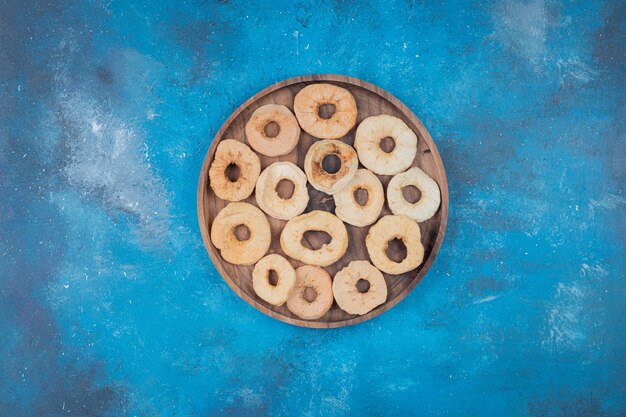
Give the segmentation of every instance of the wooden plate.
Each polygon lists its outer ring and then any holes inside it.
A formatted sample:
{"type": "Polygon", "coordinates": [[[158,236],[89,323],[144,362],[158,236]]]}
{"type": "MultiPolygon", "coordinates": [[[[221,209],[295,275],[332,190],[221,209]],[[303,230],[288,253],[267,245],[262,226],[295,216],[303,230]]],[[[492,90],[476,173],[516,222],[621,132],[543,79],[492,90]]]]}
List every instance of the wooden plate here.
{"type": "MultiPolygon", "coordinates": [[[[429,133],[416,116],[400,101],[385,91],[371,84],[352,77],[325,74],[296,77],[272,85],[247,100],[228,118],[217,133],[206,155],[199,179],[197,202],[199,223],[204,243],[213,262],[223,278],[238,295],[255,308],[272,317],[290,324],[315,328],[332,328],[355,324],[368,320],[388,310],[399,302],[419,283],[433,263],[443,240],[448,212],[448,191],[445,171],[437,149],[429,133]],[[210,239],[210,227],[216,214],[229,203],[216,197],[208,183],[208,171],[218,144],[223,139],[231,138],[246,142],[245,125],[252,113],[260,106],[273,103],[285,105],[293,111],[293,98],[303,87],[316,82],[329,82],[347,89],[355,96],[358,109],[357,126],[365,117],[381,114],[393,115],[403,120],[418,136],[418,151],[412,166],[418,166],[437,182],[441,191],[441,206],[433,218],[419,224],[425,249],[424,262],[416,269],[400,275],[384,274],[388,287],[388,297],[386,302],[367,314],[359,316],[346,313],[334,303],[329,312],[319,320],[303,320],[291,313],[285,306],[275,307],[258,298],[253,289],[251,279],[253,266],[238,266],[224,261],[210,239]]],[[[347,251],[343,258],[326,268],[331,276],[349,264],[351,260],[369,259],[364,240],[370,226],[361,228],[346,224],[350,241],[347,251]]],[[[262,170],[275,161],[290,161],[302,168],[307,150],[316,139],[302,130],[299,142],[295,149],[287,155],[279,157],[260,156],[262,170]]],[[[308,183],[310,199],[306,212],[318,209],[333,212],[335,207],[333,197],[313,189],[308,183]]],[[[286,222],[267,216],[272,230],[272,242],[269,252],[286,256],[281,249],[279,241],[280,234],[286,222]]],[[[353,145],[356,127],[341,141],[353,145]]],[[[378,176],[385,189],[392,176],[378,176]]],[[[320,244],[321,235],[315,235],[309,238],[309,242],[320,244]]],[[[256,205],[254,193],[244,202],[256,205]]],[[[303,263],[287,257],[296,269],[303,263]]],[[[381,216],[392,213],[385,203],[381,216]]]]}

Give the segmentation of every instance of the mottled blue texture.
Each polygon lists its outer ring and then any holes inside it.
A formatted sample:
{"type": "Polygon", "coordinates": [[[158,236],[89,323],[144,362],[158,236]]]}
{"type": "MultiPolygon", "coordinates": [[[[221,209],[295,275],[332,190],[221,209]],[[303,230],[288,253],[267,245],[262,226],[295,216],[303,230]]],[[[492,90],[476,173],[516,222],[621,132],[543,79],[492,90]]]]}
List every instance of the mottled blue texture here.
{"type": "Polygon", "coordinates": [[[560,2],[549,0],[478,2],[275,1],[258,4],[241,1],[154,1],[141,5],[119,0],[0,2],[0,416],[107,416],[310,415],[622,416],[626,414],[625,208],[625,5],[624,1],[560,2]],[[363,78],[395,94],[422,119],[438,145],[447,170],[450,192],[450,214],[445,242],[430,273],[404,301],[383,316],[354,327],[322,331],[289,326],[261,314],[239,299],[222,281],[204,250],[196,220],[196,185],[201,164],[215,132],[238,104],[275,81],[308,73],[338,73],[363,78]]]}

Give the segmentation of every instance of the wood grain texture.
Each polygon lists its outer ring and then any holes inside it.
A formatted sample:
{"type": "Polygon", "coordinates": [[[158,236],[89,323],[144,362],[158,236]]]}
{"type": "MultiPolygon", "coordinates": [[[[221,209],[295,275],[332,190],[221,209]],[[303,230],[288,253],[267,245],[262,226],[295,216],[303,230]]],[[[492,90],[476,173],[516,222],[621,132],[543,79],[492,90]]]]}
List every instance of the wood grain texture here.
{"type": "MultiPolygon", "coordinates": [[[[446,227],[449,195],[444,167],[434,142],[426,129],[417,117],[400,101],[385,91],[367,82],[351,77],[329,74],[318,74],[291,78],[272,85],[247,100],[228,118],[217,133],[206,155],[200,175],[197,198],[198,218],[203,241],[212,260],[222,277],[237,294],[255,308],[272,317],[290,324],[314,328],[332,328],[356,324],[372,318],[388,310],[402,300],[421,280],[432,265],[442,243],[446,227]],[[424,262],[416,269],[400,275],[383,274],[388,286],[388,296],[386,302],[365,315],[357,316],[346,313],[334,303],[330,311],[319,320],[303,320],[294,315],[284,306],[272,306],[257,297],[252,287],[251,277],[253,266],[243,266],[230,264],[224,261],[210,239],[210,227],[216,214],[229,203],[216,197],[208,183],[208,171],[220,140],[230,138],[247,143],[245,135],[245,125],[252,113],[260,106],[273,103],[284,105],[293,110],[293,100],[296,94],[307,85],[316,82],[329,82],[347,89],[355,96],[358,110],[357,126],[365,117],[381,114],[393,115],[403,120],[418,136],[418,151],[412,165],[421,168],[438,183],[441,193],[441,205],[434,217],[419,224],[425,249],[424,262]]],[[[365,244],[365,238],[370,226],[361,228],[346,224],[350,241],[347,251],[343,258],[325,268],[332,277],[352,260],[369,259],[365,244]]],[[[293,151],[281,157],[267,157],[259,154],[262,169],[277,161],[291,161],[302,168],[307,150],[317,139],[302,131],[299,143],[293,151]]],[[[316,190],[307,184],[310,197],[306,212],[318,209],[333,212],[335,208],[333,197],[316,190]]],[[[286,257],[279,244],[280,233],[287,222],[267,216],[272,232],[272,243],[268,253],[277,253],[286,257]]],[[[348,144],[353,145],[356,126],[341,140],[348,144]]],[[[392,176],[378,176],[385,189],[392,176]]],[[[300,267],[303,263],[287,257],[294,267],[300,267]]],[[[256,205],[254,193],[244,202],[256,205]]],[[[386,203],[380,215],[391,214],[386,203]]],[[[314,244],[318,236],[313,236],[309,240],[314,244]]]]}

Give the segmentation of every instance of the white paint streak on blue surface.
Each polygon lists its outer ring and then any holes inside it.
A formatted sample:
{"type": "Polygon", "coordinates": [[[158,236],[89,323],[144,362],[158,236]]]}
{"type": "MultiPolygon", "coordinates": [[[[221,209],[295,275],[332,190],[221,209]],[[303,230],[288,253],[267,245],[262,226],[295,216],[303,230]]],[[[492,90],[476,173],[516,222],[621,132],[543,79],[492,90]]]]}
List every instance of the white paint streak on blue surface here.
{"type": "Polygon", "coordinates": [[[556,60],[556,66],[559,76],[559,81],[562,86],[567,86],[579,84],[587,84],[594,80],[598,73],[597,71],[578,57],[571,57],[573,58],[559,59],[556,60]]]}
{"type": "Polygon", "coordinates": [[[508,50],[512,52],[528,64],[539,74],[543,74],[552,77],[555,73],[561,87],[571,87],[590,83],[598,75],[598,71],[589,64],[586,58],[576,55],[575,48],[554,46],[557,37],[551,33],[551,29],[558,28],[558,32],[566,34],[571,24],[571,17],[558,12],[559,7],[544,0],[532,0],[527,2],[521,1],[509,0],[495,6],[493,14],[494,32],[490,37],[494,38],[508,50]]]}
{"type": "Polygon", "coordinates": [[[581,316],[583,309],[583,304],[586,293],[579,283],[572,283],[566,284],[561,282],[557,284],[555,292],[554,300],[548,310],[548,336],[544,339],[543,344],[550,349],[557,351],[568,348],[577,348],[580,343],[585,337],[584,329],[580,326],[581,316]]]}
{"type": "Polygon", "coordinates": [[[62,96],[59,101],[65,122],[69,125],[70,133],[67,138],[68,162],[64,169],[65,175],[70,185],[81,192],[86,197],[102,198],[104,208],[126,212],[137,219],[139,236],[147,243],[157,243],[166,236],[169,220],[169,199],[161,179],[155,174],[150,163],[149,150],[140,132],[114,115],[101,110],[98,103],[83,93],[73,93],[62,96]]]}
{"type": "Polygon", "coordinates": [[[491,295],[493,296],[488,296],[475,301],[474,304],[479,304],[492,301],[497,299],[501,297],[501,295],[491,295]]]}
{"type": "Polygon", "coordinates": [[[608,211],[614,210],[622,205],[626,204],[626,199],[618,195],[614,194],[608,194],[604,195],[598,199],[591,199],[588,205],[590,213],[590,217],[593,219],[595,216],[597,210],[599,209],[610,210],[608,211]]]}
{"type": "Polygon", "coordinates": [[[546,38],[549,25],[549,17],[545,2],[541,0],[533,0],[527,3],[513,0],[508,0],[498,5],[495,10],[494,17],[494,37],[504,45],[529,63],[538,68],[543,65],[548,53],[546,45],[546,38]]]}

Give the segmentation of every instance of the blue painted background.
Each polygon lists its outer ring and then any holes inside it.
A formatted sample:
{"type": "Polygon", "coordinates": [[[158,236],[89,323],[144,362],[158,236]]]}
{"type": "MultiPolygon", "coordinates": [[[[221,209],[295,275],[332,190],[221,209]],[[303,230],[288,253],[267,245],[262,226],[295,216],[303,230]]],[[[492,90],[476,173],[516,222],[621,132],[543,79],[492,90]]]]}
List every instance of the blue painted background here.
{"type": "Polygon", "coordinates": [[[318,416],[441,415],[468,416],[622,416],[626,414],[625,208],[625,5],[624,1],[559,2],[551,0],[480,2],[277,1],[259,5],[244,1],[152,1],[142,5],[120,0],[1,2],[0,21],[0,416],[187,416],[248,415],[318,416]],[[222,281],[205,252],[196,221],[196,185],[201,164],[215,132],[237,106],[259,90],[281,79],[309,73],[339,73],[362,78],[394,93],[420,117],[436,141],[448,172],[451,205],[447,236],[433,269],[411,295],[388,313],[355,327],[324,331],[296,328],[268,318],[243,302],[222,281]]]}

